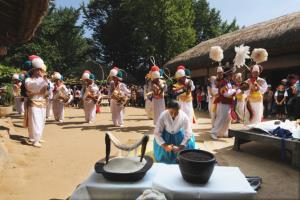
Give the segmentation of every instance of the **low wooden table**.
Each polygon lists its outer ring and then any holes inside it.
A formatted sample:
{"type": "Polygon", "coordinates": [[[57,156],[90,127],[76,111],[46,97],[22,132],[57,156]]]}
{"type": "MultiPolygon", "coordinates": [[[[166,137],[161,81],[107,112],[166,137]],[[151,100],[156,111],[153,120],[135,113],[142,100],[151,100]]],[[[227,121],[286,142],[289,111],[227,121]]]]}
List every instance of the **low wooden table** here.
{"type": "MultiPolygon", "coordinates": [[[[252,141],[256,141],[258,142],[270,144],[279,147],[281,147],[281,138],[274,136],[262,133],[258,131],[252,130],[234,130],[230,129],[229,132],[229,136],[231,137],[235,137],[234,146],[233,150],[239,151],[240,149],[241,144],[243,144],[252,141]]],[[[291,152],[292,156],[292,159],[291,164],[299,170],[300,170],[300,140],[294,139],[285,139],[285,149],[291,152]]]]}

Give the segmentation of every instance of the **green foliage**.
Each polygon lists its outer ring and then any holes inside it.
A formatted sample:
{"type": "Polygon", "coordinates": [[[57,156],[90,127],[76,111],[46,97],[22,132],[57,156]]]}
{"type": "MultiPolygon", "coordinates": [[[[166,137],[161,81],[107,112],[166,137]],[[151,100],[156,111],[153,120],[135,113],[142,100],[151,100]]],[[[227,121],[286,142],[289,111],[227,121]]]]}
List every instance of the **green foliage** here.
{"type": "Polygon", "coordinates": [[[149,69],[145,67],[150,65],[149,60],[149,56],[155,56],[157,64],[162,65],[168,60],[174,56],[192,46],[195,41],[195,31],[192,26],[194,19],[194,14],[191,0],[154,0],[150,1],[138,0],[133,1],[129,0],[118,0],[114,1],[108,0],[101,0],[97,1],[91,1],[87,6],[85,11],[86,25],[93,30],[93,37],[95,49],[98,53],[94,55],[104,63],[113,63],[118,66],[124,68],[136,78],[140,81],[144,79],[144,75],[149,69]]]}
{"type": "Polygon", "coordinates": [[[141,82],[144,78],[144,74],[149,70],[149,57],[153,55],[156,59],[156,64],[161,66],[171,58],[200,42],[220,35],[238,29],[235,20],[230,23],[221,20],[220,12],[214,8],[210,8],[206,0],[153,0],[149,1],[141,0],[99,0],[97,1],[92,1],[84,8],[85,18],[85,25],[93,31],[92,39],[94,42],[94,58],[99,60],[104,63],[113,63],[118,66],[124,68],[141,82]]]}
{"type": "Polygon", "coordinates": [[[8,54],[3,63],[10,65],[21,67],[26,60],[28,55],[36,54],[42,58],[47,66],[50,73],[53,71],[59,71],[65,76],[71,77],[78,76],[82,73],[85,63],[85,61],[88,57],[89,46],[86,39],[83,36],[83,27],[76,24],[80,15],[80,9],[68,8],[56,8],[52,0],[47,14],[44,18],[42,22],[31,41],[24,44],[19,44],[9,47],[8,54]]]}
{"type": "Polygon", "coordinates": [[[9,106],[13,105],[14,101],[13,90],[13,85],[11,84],[5,84],[3,88],[5,88],[3,93],[1,93],[0,104],[0,105],[5,106],[9,106]]]}
{"type": "Polygon", "coordinates": [[[20,71],[21,70],[13,67],[2,65],[0,63],[0,83],[7,83],[11,82],[12,78],[12,75],[15,73],[19,73],[20,71]]]}
{"type": "Polygon", "coordinates": [[[196,31],[197,35],[197,39],[196,43],[210,39],[221,35],[227,33],[237,30],[239,27],[236,23],[236,19],[229,23],[226,21],[222,21],[220,14],[220,11],[213,8],[211,9],[207,0],[193,0],[193,7],[195,12],[195,16],[194,27],[196,31]]]}

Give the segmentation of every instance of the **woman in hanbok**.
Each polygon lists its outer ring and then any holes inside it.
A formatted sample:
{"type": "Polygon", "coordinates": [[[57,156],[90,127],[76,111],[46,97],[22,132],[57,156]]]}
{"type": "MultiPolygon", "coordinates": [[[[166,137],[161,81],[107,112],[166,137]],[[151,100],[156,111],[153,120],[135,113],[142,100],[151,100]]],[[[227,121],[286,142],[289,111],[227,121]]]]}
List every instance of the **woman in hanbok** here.
{"type": "Polygon", "coordinates": [[[15,104],[16,112],[17,110],[18,114],[24,115],[24,99],[21,95],[21,90],[22,80],[19,74],[14,74],[12,78],[13,82],[13,92],[15,104]]]}
{"type": "Polygon", "coordinates": [[[114,125],[116,126],[123,127],[124,125],[125,104],[126,104],[130,96],[130,91],[125,84],[121,82],[123,77],[123,74],[121,70],[116,67],[114,67],[110,72],[109,78],[113,80],[110,83],[109,93],[110,99],[110,107],[112,115],[112,120],[114,125]]]}
{"type": "Polygon", "coordinates": [[[25,85],[28,98],[26,111],[24,119],[24,125],[28,126],[29,138],[29,142],[32,143],[34,147],[41,147],[42,137],[45,124],[46,116],[46,99],[48,87],[48,82],[45,74],[46,70],[46,66],[41,58],[37,57],[32,60],[32,67],[33,67],[30,78],[25,79],[25,85]]]}
{"type": "Polygon", "coordinates": [[[92,123],[95,121],[96,117],[96,106],[98,103],[100,99],[99,87],[94,83],[95,77],[93,74],[88,71],[85,71],[82,76],[82,80],[84,81],[83,88],[84,88],[83,97],[83,101],[85,117],[85,121],[91,124],[92,123]]]}
{"type": "Polygon", "coordinates": [[[180,105],[177,101],[173,100],[169,104],[168,109],[161,113],[156,125],[154,132],[154,157],[156,161],[169,164],[175,164],[178,153],[179,152],[184,149],[195,149],[195,139],[192,130],[192,125],[190,120],[186,114],[180,109],[180,105]]]}
{"type": "Polygon", "coordinates": [[[62,123],[64,119],[64,106],[66,102],[68,99],[68,91],[63,81],[63,77],[60,73],[56,72],[54,72],[53,76],[52,76],[55,83],[54,85],[53,94],[53,109],[54,119],[59,122],[62,123]]]}

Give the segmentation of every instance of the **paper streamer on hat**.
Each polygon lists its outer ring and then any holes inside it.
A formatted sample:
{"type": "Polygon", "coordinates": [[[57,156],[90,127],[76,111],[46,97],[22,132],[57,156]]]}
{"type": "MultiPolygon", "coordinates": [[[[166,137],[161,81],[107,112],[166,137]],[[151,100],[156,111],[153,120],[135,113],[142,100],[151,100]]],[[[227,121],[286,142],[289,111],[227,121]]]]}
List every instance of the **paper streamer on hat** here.
{"type": "Polygon", "coordinates": [[[249,69],[247,65],[246,64],[246,59],[250,59],[250,50],[249,52],[250,47],[248,46],[244,46],[244,44],[240,45],[239,47],[235,47],[235,50],[236,54],[234,60],[234,67],[240,68],[244,66],[245,66],[249,69]]]}
{"type": "Polygon", "coordinates": [[[219,46],[212,46],[210,49],[209,56],[211,59],[215,61],[220,63],[222,61],[224,57],[222,48],[219,46]]]}
{"type": "Polygon", "coordinates": [[[268,51],[267,53],[266,49],[262,48],[256,48],[252,51],[251,56],[251,57],[256,64],[258,64],[264,62],[268,60],[268,51]]]}

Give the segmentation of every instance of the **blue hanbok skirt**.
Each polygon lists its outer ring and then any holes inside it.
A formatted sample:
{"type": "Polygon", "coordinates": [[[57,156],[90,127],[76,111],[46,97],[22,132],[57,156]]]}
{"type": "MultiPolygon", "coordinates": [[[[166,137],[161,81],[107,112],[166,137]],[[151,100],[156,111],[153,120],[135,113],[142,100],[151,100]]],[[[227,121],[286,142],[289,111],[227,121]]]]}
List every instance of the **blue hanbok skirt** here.
{"type": "MultiPolygon", "coordinates": [[[[158,144],[154,138],[154,157],[156,161],[157,162],[169,164],[176,164],[177,152],[176,154],[173,152],[166,152],[165,149],[158,144]]],[[[171,144],[178,146],[179,146],[184,138],[184,131],[181,129],[178,133],[174,134],[171,134],[165,130],[163,131],[162,136],[166,144],[170,145],[171,144]]],[[[194,135],[192,135],[185,148],[186,149],[194,149],[196,148],[195,139],[194,135]]]]}

